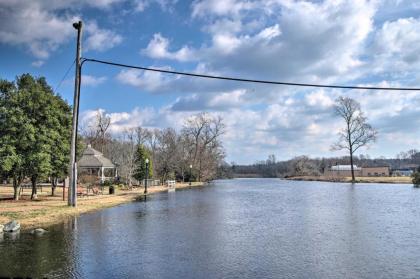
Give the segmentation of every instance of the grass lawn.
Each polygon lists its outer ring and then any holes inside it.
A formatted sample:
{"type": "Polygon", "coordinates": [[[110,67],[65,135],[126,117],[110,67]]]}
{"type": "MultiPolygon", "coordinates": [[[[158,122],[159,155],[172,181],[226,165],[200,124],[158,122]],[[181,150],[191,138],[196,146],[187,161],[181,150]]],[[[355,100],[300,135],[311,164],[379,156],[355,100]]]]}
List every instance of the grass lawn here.
{"type": "MultiPolygon", "coordinates": [[[[51,188],[44,187],[42,192],[38,189],[38,200],[30,201],[31,189],[25,189],[19,201],[12,200],[13,196],[13,187],[10,186],[0,185],[0,224],[4,224],[12,220],[18,220],[24,230],[33,228],[46,226],[61,222],[65,218],[79,215],[80,214],[118,205],[135,200],[142,196],[144,191],[143,187],[130,190],[117,190],[115,195],[108,195],[108,187],[105,187],[103,195],[91,195],[82,197],[78,197],[78,206],[75,208],[67,206],[67,196],[65,201],[62,200],[62,188],[56,188],[56,192],[54,197],[51,196],[51,188]]],[[[168,190],[165,186],[156,186],[148,188],[149,194],[168,190]]],[[[176,188],[184,188],[189,187],[188,183],[177,183],[176,188]]],[[[201,186],[203,183],[193,183],[193,186],[201,186]]]]}

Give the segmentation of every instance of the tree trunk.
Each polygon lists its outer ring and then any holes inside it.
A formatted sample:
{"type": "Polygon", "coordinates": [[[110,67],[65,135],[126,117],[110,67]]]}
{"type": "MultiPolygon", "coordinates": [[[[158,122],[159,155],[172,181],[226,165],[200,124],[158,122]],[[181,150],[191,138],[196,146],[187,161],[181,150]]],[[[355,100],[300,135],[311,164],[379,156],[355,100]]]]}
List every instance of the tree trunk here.
{"type": "Polygon", "coordinates": [[[54,177],[53,176],[52,180],[51,184],[52,183],[51,193],[52,191],[51,196],[55,196],[55,192],[58,180],[58,178],[54,177]]]}
{"type": "Polygon", "coordinates": [[[182,182],[185,183],[185,172],[182,168],[181,172],[182,174],[182,182]]]}
{"type": "Polygon", "coordinates": [[[31,200],[36,199],[37,199],[37,189],[36,185],[37,177],[35,176],[34,175],[31,179],[32,185],[32,189],[31,200]]]}
{"type": "Polygon", "coordinates": [[[202,159],[200,155],[199,164],[198,178],[198,182],[201,182],[201,178],[202,166],[202,159]]]}
{"type": "Polygon", "coordinates": [[[353,155],[352,148],[350,148],[350,157],[351,171],[352,179],[352,183],[355,183],[354,166],[353,168],[353,155]]]}
{"type": "Polygon", "coordinates": [[[348,120],[347,125],[347,130],[348,140],[350,156],[351,173],[352,177],[352,183],[355,183],[355,179],[353,163],[353,147],[351,139],[351,134],[350,123],[348,120]]]}
{"type": "Polygon", "coordinates": [[[20,195],[20,191],[21,187],[19,182],[18,182],[16,178],[13,178],[13,182],[14,194],[14,200],[17,201],[19,200],[20,195]]]}

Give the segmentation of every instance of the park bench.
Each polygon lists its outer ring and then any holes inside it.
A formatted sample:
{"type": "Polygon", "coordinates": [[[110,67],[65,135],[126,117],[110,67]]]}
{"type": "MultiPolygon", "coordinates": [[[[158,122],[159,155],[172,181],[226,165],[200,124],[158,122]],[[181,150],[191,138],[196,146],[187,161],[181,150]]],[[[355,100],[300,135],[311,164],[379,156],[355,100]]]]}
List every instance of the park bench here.
{"type": "Polygon", "coordinates": [[[82,187],[78,186],[77,189],[77,196],[87,196],[88,194],[86,190],[82,187]]]}

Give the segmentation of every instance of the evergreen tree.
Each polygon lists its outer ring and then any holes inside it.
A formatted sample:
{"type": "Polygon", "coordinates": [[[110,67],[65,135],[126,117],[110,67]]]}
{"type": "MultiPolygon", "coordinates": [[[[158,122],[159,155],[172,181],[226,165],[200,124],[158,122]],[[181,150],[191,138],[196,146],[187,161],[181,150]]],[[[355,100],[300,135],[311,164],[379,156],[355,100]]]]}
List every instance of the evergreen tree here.
{"type": "Polygon", "coordinates": [[[146,172],[147,174],[146,165],[146,159],[149,159],[149,164],[148,168],[149,170],[148,177],[152,179],[153,173],[153,164],[151,158],[151,157],[148,151],[143,145],[139,144],[136,151],[135,156],[135,167],[133,176],[136,180],[141,181],[146,178],[146,172]]]}
{"type": "Polygon", "coordinates": [[[35,78],[28,74],[17,77],[16,82],[0,81],[0,136],[0,160],[2,172],[12,177],[15,190],[14,199],[18,199],[21,182],[26,178],[30,178],[32,183],[32,193],[31,198],[37,198],[36,184],[38,180],[50,176],[54,177],[61,176],[67,171],[69,159],[71,124],[71,113],[70,106],[60,97],[55,94],[44,78],[35,78]]]}

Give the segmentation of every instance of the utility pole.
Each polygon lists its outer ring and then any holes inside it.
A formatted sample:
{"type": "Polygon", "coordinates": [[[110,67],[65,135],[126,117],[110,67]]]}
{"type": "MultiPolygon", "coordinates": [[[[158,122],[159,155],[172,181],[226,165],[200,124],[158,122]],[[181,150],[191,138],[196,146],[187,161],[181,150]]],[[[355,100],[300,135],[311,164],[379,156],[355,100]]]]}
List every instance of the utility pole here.
{"type": "Polygon", "coordinates": [[[77,30],[77,41],[76,56],[75,87],[74,91],[73,114],[72,134],[71,143],[70,166],[70,186],[68,190],[68,205],[75,207],[77,206],[77,173],[76,152],[78,123],[79,103],[80,95],[81,73],[81,50],[82,26],[82,21],[76,22],[78,23],[73,23],[73,27],[77,30]]]}

